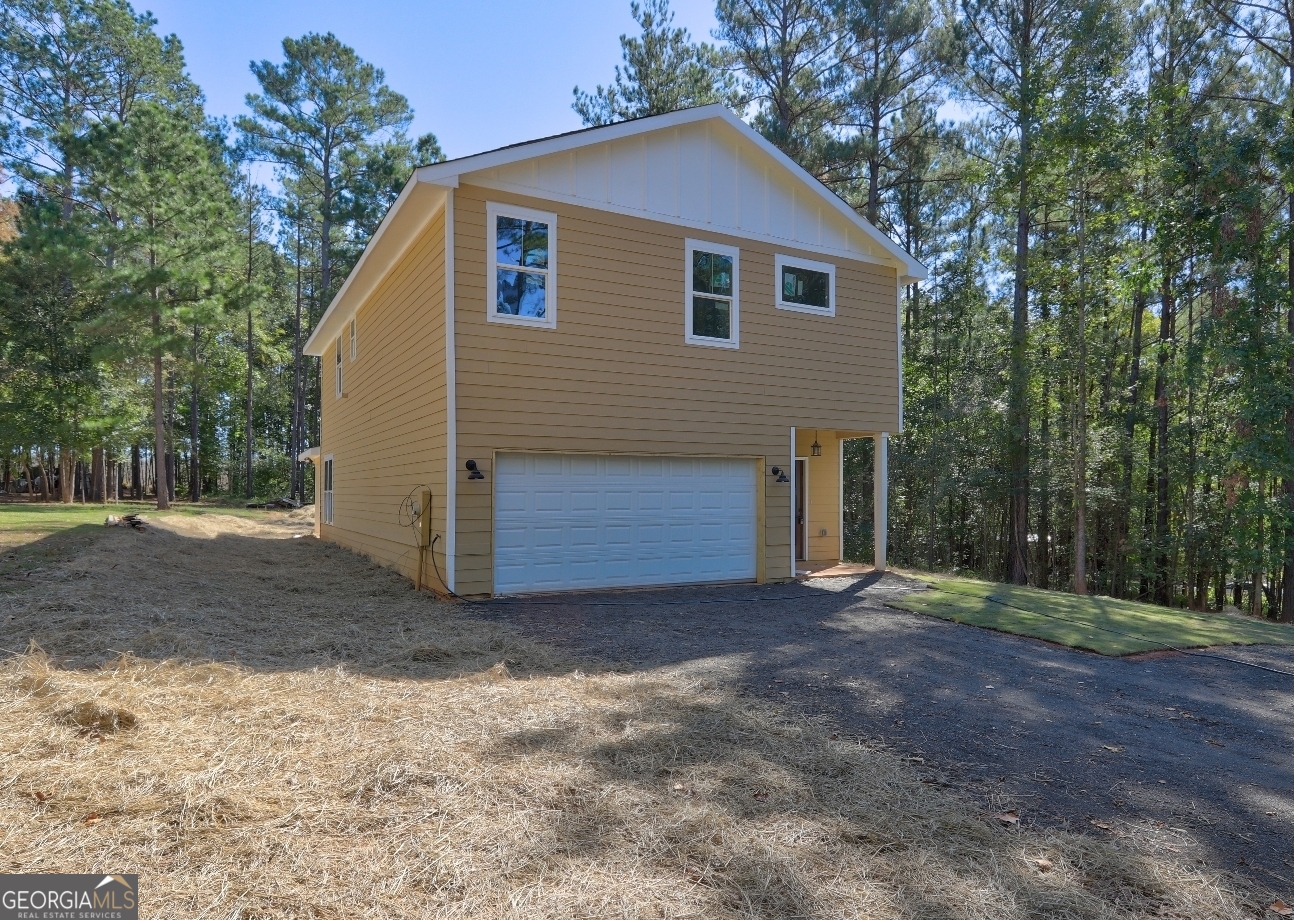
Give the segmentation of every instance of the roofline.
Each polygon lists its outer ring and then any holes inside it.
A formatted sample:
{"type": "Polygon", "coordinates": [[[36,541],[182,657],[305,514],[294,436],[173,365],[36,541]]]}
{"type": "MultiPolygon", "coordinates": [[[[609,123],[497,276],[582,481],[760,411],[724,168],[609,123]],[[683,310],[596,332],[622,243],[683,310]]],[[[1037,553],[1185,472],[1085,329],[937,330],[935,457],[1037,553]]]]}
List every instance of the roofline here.
{"type": "Polygon", "coordinates": [[[455,189],[461,175],[590,145],[612,141],[656,130],[715,119],[722,120],[811,187],[838,212],[878,245],[898,264],[900,280],[923,280],[929,276],[926,267],[853,209],[849,204],[722,104],[713,104],[598,126],[594,126],[502,147],[480,153],[415,168],[400,194],[389,208],[346,280],[334,296],[302,348],[305,354],[322,355],[319,341],[334,313],[344,301],[354,281],[417,185],[423,183],[455,189]]]}
{"type": "Polygon", "coordinates": [[[861,230],[903,267],[902,275],[922,281],[928,276],[926,267],[858,213],[834,192],[736,115],[725,105],[716,103],[667,113],[587,128],[503,147],[473,155],[417,168],[413,174],[421,181],[442,182],[466,173],[489,169],[519,161],[562,152],[589,144],[612,141],[655,130],[719,118],[760,147],[763,151],[812,187],[839,213],[861,230]]]}

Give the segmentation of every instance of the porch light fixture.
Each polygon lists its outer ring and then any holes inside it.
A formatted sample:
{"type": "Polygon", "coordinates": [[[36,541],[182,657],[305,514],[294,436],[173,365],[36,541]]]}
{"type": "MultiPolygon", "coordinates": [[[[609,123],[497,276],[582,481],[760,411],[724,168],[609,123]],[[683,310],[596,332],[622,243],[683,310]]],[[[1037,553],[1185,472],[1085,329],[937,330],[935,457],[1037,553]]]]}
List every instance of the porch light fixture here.
{"type": "Polygon", "coordinates": [[[817,433],[815,430],[815,440],[811,446],[811,453],[813,457],[818,457],[822,456],[822,447],[818,440],[817,433]]]}
{"type": "Polygon", "coordinates": [[[485,478],[483,473],[479,469],[475,460],[468,459],[465,464],[466,468],[469,471],[468,480],[482,480],[485,478]]]}
{"type": "Polygon", "coordinates": [[[776,482],[779,483],[789,483],[790,481],[785,472],[779,467],[775,466],[771,468],[771,473],[777,477],[776,482]]]}

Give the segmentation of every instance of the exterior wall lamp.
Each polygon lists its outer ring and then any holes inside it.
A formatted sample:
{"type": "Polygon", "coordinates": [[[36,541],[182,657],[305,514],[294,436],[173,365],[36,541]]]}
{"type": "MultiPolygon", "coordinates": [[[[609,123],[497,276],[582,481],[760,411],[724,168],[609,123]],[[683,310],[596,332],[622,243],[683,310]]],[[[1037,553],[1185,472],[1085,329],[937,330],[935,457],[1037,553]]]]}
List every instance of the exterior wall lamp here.
{"type": "Polygon", "coordinates": [[[466,468],[469,471],[468,480],[483,480],[485,477],[483,473],[479,470],[476,460],[468,459],[465,464],[466,468]]]}
{"type": "Polygon", "coordinates": [[[777,477],[776,482],[779,483],[789,483],[790,481],[785,472],[779,467],[775,466],[770,469],[772,474],[777,477]]]}

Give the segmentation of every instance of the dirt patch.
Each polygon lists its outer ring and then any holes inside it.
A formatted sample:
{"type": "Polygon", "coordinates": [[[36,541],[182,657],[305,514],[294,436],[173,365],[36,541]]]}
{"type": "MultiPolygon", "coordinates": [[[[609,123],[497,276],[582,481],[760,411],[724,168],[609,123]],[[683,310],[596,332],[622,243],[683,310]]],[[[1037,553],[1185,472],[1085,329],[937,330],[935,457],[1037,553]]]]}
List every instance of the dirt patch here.
{"type": "Polygon", "coordinates": [[[167,523],[142,534],[116,530],[67,567],[58,583],[0,600],[0,633],[9,647],[35,638],[44,648],[13,656],[0,669],[0,869],[38,871],[108,862],[147,878],[145,908],[153,916],[336,917],[806,917],[1125,918],[1135,916],[1236,918],[1254,913],[1252,898],[1228,877],[1083,835],[1004,825],[970,800],[924,781],[909,759],[837,737],[825,722],[786,713],[676,668],[613,673],[411,591],[406,581],[273,522],[210,524],[167,523]],[[136,719],[129,730],[73,732],[62,716],[85,703],[136,719]]]}

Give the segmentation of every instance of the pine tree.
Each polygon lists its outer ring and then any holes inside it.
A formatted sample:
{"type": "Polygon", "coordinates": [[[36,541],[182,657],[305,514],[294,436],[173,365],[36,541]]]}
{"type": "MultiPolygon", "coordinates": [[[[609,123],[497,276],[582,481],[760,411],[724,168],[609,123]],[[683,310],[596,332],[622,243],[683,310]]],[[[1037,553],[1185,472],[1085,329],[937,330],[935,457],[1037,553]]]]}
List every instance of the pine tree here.
{"type": "Polygon", "coordinates": [[[734,77],[725,68],[723,57],[711,44],[693,44],[688,29],[673,26],[674,16],[667,0],[633,0],[630,5],[632,16],[642,29],[639,37],[620,36],[624,68],[616,66],[613,84],[607,87],[598,85],[591,94],[575,87],[572,107],[587,125],[598,125],[666,113],[690,107],[719,103],[735,108],[741,103],[734,77]]]}

